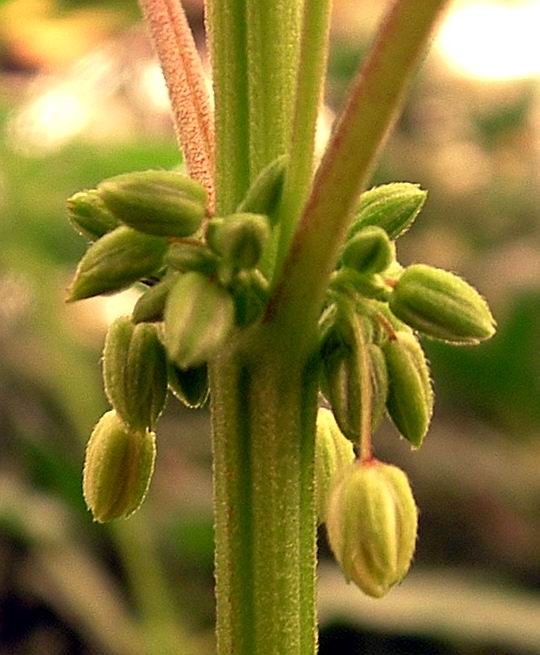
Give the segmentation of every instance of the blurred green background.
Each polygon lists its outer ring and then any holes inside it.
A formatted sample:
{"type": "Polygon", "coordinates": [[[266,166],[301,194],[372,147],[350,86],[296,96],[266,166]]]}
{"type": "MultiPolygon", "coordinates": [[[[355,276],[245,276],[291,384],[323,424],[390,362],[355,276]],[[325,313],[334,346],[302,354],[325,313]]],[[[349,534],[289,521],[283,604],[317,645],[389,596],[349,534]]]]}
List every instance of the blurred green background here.
{"type": "MultiPolygon", "coordinates": [[[[65,306],[64,290],[86,243],[69,226],[63,205],[69,195],[116,173],[153,167],[172,168],[180,163],[160,76],[133,0],[3,0],[0,9],[0,654],[209,655],[213,653],[211,461],[208,414],[185,410],[172,400],[160,424],[156,474],[144,508],[130,520],[100,527],[92,523],[81,497],[81,468],[86,438],[106,406],[100,378],[100,353],[107,324],[117,315],[129,312],[135,296],[129,293],[65,306]]],[[[320,604],[321,654],[522,655],[540,653],[540,225],[540,49],[530,27],[540,22],[540,2],[462,2],[457,1],[414,88],[373,182],[414,181],[429,189],[429,201],[413,229],[399,242],[401,263],[425,262],[461,273],[489,299],[499,324],[497,337],[479,348],[450,348],[426,341],[438,399],[431,433],[421,451],[413,454],[388,424],[375,437],[376,454],[403,467],[410,475],[421,512],[420,536],[414,569],[404,583],[384,600],[371,601],[346,584],[331,558],[321,531],[320,604]]],[[[327,94],[326,129],[342,101],[351,76],[368,45],[376,19],[387,3],[336,0],[327,94]]],[[[185,2],[198,37],[203,40],[200,2],[185,2]]]]}

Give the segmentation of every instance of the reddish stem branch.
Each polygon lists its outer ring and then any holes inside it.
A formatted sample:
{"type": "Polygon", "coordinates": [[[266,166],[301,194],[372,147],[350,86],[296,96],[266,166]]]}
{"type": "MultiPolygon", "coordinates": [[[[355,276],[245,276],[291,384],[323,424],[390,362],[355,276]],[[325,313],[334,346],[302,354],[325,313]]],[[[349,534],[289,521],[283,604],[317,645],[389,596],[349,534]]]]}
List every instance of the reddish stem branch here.
{"type": "Polygon", "coordinates": [[[213,214],[215,203],[214,174],[214,138],[213,115],[208,96],[202,65],[186,16],[179,0],[139,0],[150,34],[164,74],[172,106],[175,129],[190,175],[204,185],[209,194],[209,211],[213,214]]]}

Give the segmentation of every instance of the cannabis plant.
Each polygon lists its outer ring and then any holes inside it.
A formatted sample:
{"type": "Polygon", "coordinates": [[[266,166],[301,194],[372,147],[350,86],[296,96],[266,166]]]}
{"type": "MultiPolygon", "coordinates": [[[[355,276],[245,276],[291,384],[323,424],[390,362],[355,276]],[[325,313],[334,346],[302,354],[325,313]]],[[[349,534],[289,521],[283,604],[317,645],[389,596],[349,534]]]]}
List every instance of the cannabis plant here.
{"type": "Polygon", "coordinates": [[[136,285],[142,292],[131,313],[111,324],[104,347],[103,378],[111,409],[97,423],[87,446],[83,485],[85,498],[96,522],[130,516],[140,505],[148,489],[156,454],[156,427],[168,393],[192,409],[210,402],[213,431],[217,640],[219,655],[308,655],[316,651],[315,575],[317,522],[326,524],[329,543],[346,577],[371,596],[380,597],[405,576],[416,548],[417,509],[406,473],[374,456],[372,436],[385,414],[415,450],[422,445],[432,414],[434,392],[419,335],[455,344],[475,344],[492,336],[495,325],[488,306],[476,290],[455,274],[420,263],[403,268],[397,260],[396,241],[414,222],[426,201],[426,192],[413,183],[399,182],[368,189],[369,177],[444,5],[444,0],[398,0],[392,2],[319,162],[314,157],[314,140],[328,50],[330,0],[206,0],[207,44],[212,67],[213,105],[209,99],[200,61],[179,0],[140,0],[168,86],[178,138],[186,165],[183,171],[150,170],[116,176],[69,198],[70,221],[91,241],[67,293],[70,302],[136,285]]]}

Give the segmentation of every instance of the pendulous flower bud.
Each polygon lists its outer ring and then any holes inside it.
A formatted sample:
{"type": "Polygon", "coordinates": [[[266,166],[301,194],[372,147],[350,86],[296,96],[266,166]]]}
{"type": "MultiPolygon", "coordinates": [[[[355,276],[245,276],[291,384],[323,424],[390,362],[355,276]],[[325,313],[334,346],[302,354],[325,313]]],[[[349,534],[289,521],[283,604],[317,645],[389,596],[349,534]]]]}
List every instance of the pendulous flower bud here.
{"type": "Polygon", "coordinates": [[[415,449],[420,447],[429,427],[433,410],[433,394],[428,363],[421,346],[415,335],[407,331],[397,331],[394,337],[389,339],[382,347],[384,354],[388,376],[388,393],[386,401],[386,406],[391,419],[399,431],[411,444],[415,449]]]}
{"type": "Polygon", "coordinates": [[[344,266],[351,268],[363,274],[371,274],[378,273],[385,270],[391,264],[395,257],[395,246],[390,240],[386,232],[382,228],[375,226],[368,226],[360,229],[347,241],[341,255],[341,261],[344,266]]]}
{"type": "Polygon", "coordinates": [[[167,241],[163,238],[143,234],[125,226],[120,226],[107,234],[91,245],[79,262],[74,278],[68,290],[68,302],[79,300],[124,289],[140,279],[153,274],[160,268],[167,248],[167,241]]]}
{"type": "Polygon", "coordinates": [[[139,231],[158,236],[177,237],[185,237],[194,234],[200,226],[206,212],[207,193],[201,184],[185,175],[173,171],[149,170],[122,174],[105,180],[98,185],[97,189],[101,197],[114,216],[123,223],[139,231]]]}
{"type": "Polygon", "coordinates": [[[93,516],[95,521],[102,523],[118,518],[126,518],[138,509],[142,503],[147,492],[154,466],[156,450],[155,434],[147,430],[139,431],[131,430],[123,423],[113,409],[103,415],[93,430],[86,449],[83,477],[83,489],[85,501],[93,516]]]}
{"type": "Polygon", "coordinates": [[[110,403],[124,422],[133,430],[153,429],[164,407],[167,390],[167,364],[165,350],[158,336],[156,327],[152,324],[142,323],[136,325],[127,317],[120,317],[111,324],[106,337],[103,355],[103,374],[105,390],[110,403]]]}
{"type": "Polygon", "coordinates": [[[352,443],[343,435],[338,426],[331,410],[324,408],[319,408],[317,416],[315,442],[315,485],[318,522],[323,523],[326,519],[328,499],[335,477],[344,469],[353,462],[355,457],[352,443]]]}
{"type": "Polygon", "coordinates": [[[408,230],[424,205],[428,193],[417,185],[409,183],[390,183],[373,188],[361,194],[359,202],[352,225],[349,231],[349,239],[361,228],[371,225],[378,226],[384,230],[393,241],[408,230]]]}
{"type": "Polygon", "coordinates": [[[384,596],[392,586],[401,581],[409,570],[415,548],[418,516],[417,509],[407,476],[398,468],[373,459],[365,462],[355,461],[337,478],[330,495],[326,522],[329,544],[347,580],[352,581],[369,596],[378,598],[384,596]]]}
{"type": "Polygon", "coordinates": [[[68,218],[78,232],[92,241],[95,241],[118,226],[118,221],[107,208],[96,189],[92,189],[76,193],[67,200],[68,218]]]}
{"type": "Polygon", "coordinates": [[[495,323],[487,303],[475,289],[459,277],[449,272],[426,265],[418,264],[407,267],[398,279],[389,300],[389,308],[398,318],[411,327],[428,336],[456,344],[475,344],[492,336],[495,331],[495,323]]]}
{"type": "Polygon", "coordinates": [[[164,342],[170,358],[179,366],[186,369],[200,366],[210,360],[228,337],[234,326],[235,307],[233,299],[227,290],[198,272],[187,272],[180,277],[168,295],[164,316],[164,342]]]}

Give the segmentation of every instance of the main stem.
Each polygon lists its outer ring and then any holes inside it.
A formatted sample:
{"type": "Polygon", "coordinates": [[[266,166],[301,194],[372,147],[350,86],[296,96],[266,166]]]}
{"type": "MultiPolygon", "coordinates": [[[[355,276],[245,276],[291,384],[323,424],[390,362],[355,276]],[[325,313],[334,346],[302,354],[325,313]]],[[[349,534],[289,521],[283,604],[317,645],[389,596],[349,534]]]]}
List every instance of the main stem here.
{"type": "Polygon", "coordinates": [[[212,368],[212,415],[214,439],[217,629],[218,655],[313,655],[316,647],[315,593],[315,527],[313,489],[314,428],[317,396],[316,373],[309,351],[301,347],[285,361],[278,353],[291,347],[275,340],[272,326],[264,326],[248,339],[243,338],[232,351],[219,359],[212,368]]]}

